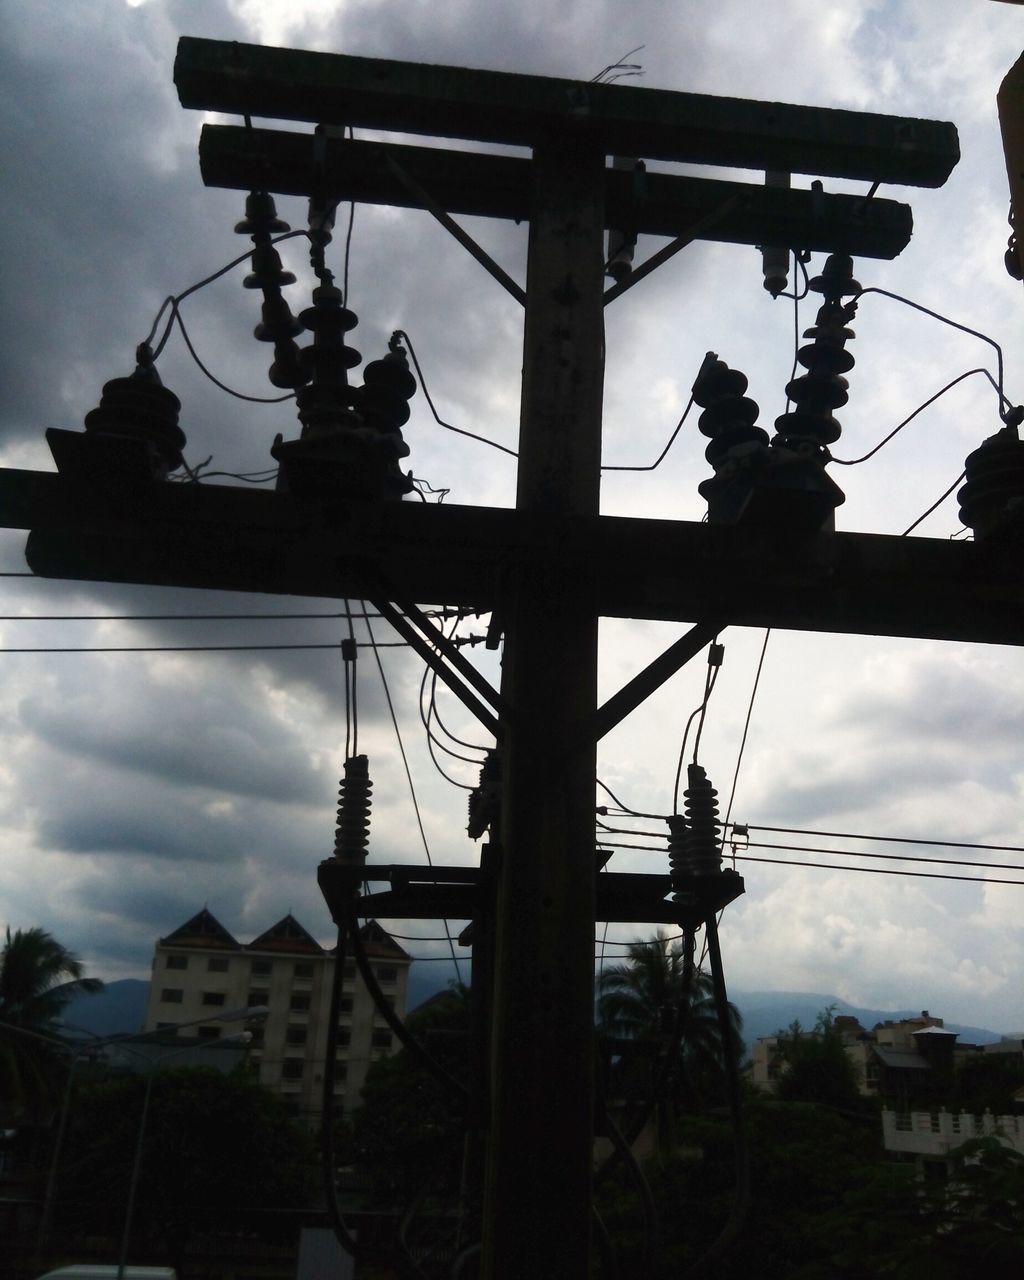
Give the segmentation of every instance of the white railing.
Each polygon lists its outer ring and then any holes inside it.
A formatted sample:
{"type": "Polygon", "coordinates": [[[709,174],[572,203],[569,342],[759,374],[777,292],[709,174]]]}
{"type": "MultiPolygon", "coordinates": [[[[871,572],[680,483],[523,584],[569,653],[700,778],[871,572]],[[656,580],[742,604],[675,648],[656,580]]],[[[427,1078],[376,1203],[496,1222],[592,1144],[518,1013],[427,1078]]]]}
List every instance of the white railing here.
{"type": "Polygon", "coordinates": [[[945,1155],[952,1149],[974,1138],[994,1136],[1004,1145],[1024,1154],[1024,1116],[996,1116],[987,1111],[982,1115],[954,1113],[943,1110],[935,1112],[898,1112],[884,1110],[882,1114],[884,1142],[886,1150],[928,1155],[945,1155]]]}

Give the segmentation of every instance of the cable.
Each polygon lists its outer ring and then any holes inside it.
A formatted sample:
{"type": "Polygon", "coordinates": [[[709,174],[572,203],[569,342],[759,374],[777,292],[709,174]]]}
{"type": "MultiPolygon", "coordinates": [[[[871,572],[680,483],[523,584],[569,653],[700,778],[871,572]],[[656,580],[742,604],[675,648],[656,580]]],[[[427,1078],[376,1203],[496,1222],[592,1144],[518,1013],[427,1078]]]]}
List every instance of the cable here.
{"type": "Polygon", "coordinates": [[[599,777],[594,780],[611,798],[615,803],[624,813],[639,817],[647,817],[653,815],[642,815],[622,804],[622,803],[611,789],[599,777]]]}
{"type": "Polygon", "coordinates": [[[708,1273],[709,1266],[717,1261],[732,1245],[742,1229],[750,1199],[750,1156],[744,1117],[739,1069],[740,1047],[733,1042],[734,1030],[730,1013],[716,919],[713,912],[705,922],[706,945],[710,961],[714,1000],[725,1059],[725,1068],[728,1102],[734,1137],[735,1167],[735,1194],[729,1217],[721,1232],[709,1247],[685,1273],[686,1280],[708,1273]]]}
{"type": "Polygon", "coordinates": [[[966,475],[966,469],[960,473],[956,479],[931,506],[910,525],[900,536],[907,536],[941,505],[956,489],[966,475]]]}
{"type": "Polygon", "coordinates": [[[439,415],[428,390],[413,344],[406,331],[400,329],[395,331],[395,336],[401,339],[407,346],[423,391],[424,396],[436,422],[444,428],[490,446],[514,458],[518,458],[518,452],[505,446],[469,431],[456,427],[442,419],[439,415]]]}
{"type": "MultiPolygon", "coordinates": [[[[178,295],[172,295],[165,298],[158,311],[151,328],[143,345],[150,346],[154,340],[159,321],[169,306],[173,312],[186,298],[217,280],[239,265],[251,259],[255,249],[253,248],[235,258],[211,274],[190,286],[178,295]]],[[[309,235],[305,228],[283,233],[269,241],[270,245],[275,245],[292,238],[309,235]]],[[[166,343],[173,325],[173,318],[167,322],[162,338],[153,352],[154,361],[158,358],[166,343]]]]}
{"type": "Polygon", "coordinates": [[[654,463],[647,465],[638,465],[634,466],[602,464],[599,470],[606,471],[651,471],[658,467],[664,459],[678,435],[687,418],[694,403],[692,394],[682,414],[663,450],[654,463]]]}
{"type": "MultiPolygon", "coordinates": [[[[429,845],[422,819],[411,772],[388,683],[379,651],[379,644],[374,640],[370,619],[365,619],[366,627],[380,676],[390,716],[398,744],[409,788],[417,824],[427,860],[429,866],[433,866],[429,845]]],[[[458,959],[446,920],[444,925],[458,982],[462,982],[458,959]]]]}
{"type": "Polygon", "coordinates": [[[187,349],[193,360],[205,376],[222,391],[233,397],[247,402],[265,404],[275,404],[295,399],[295,393],[291,392],[281,397],[257,397],[236,391],[219,380],[206,366],[200,358],[193,345],[179,310],[175,307],[173,311],[173,320],[177,323],[187,349]]]}
{"type": "Polygon", "coordinates": [[[1016,885],[1024,888],[1024,881],[978,876],[962,876],[958,875],[904,870],[889,868],[862,867],[754,857],[746,855],[734,855],[735,860],[765,863],[777,865],[809,867],[814,869],[847,871],[878,874],[990,884],[1016,885]]]}
{"type": "Polygon", "coordinates": [[[736,791],[740,769],[747,740],[754,704],[760,680],[766,652],[772,628],[766,628],[765,635],[750,697],[731,787],[729,799],[723,824],[723,829],[728,826],[736,791]]]}
{"type": "Polygon", "coordinates": [[[830,838],[919,845],[1003,852],[1024,853],[1024,846],[1017,846],[942,840],[931,838],[914,838],[910,837],[870,835],[809,829],[786,828],[747,823],[743,825],[750,830],[766,831],[785,834],[796,834],[830,838]]]}
{"type": "Polygon", "coordinates": [[[901,422],[873,448],[859,458],[845,460],[829,455],[829,460],[837,465],[850,466],[858,465],[870,459],[886,444],[918,415],[959,383],[976,374],[985,375],[998,394],[998,385],[987,368],[979,367],[960,374],[921,404],[906,418],[901,422]]]}
{"type": "Polygon", "coordinates": [[[985,342],[995,350],[997,358],[997,392],[1001,404],[1010,408],[1014,407],[1004,394],[1003,355],[1000,345],[992,338],[982,333],[896,293],[873,286],[861,289],[853,298],[851,302],[858,302],[863,296],[873,293],[899,302],[923,313],[949,326],[985,342]]]}
{"type": "MultiPolygon", "coordinates": [[[[0,653],[14,654],[105,653],[215,652],[242,651],[332,650],[340,648],[338,642],[326,643],[252,644],[218,645],[142,646],[0,647],[0,653]]],[[[374,644],[359,642],[357,648],[408,647],[405,641],[393,641],[374,644]]]]}
{"type": "MultiPolygon", "coordinates": [[[[0,622],[22,621],[33,622],[100,621],[100,622],[179,621],[330,620],[344,619],[347,613],[265,613],[165,614],[88,615],[0,615],[0,622]]],[[[376,619],[383,615],[372,613],[358,616],[369,616],[376,619]]]]}
{"type": "Polygon", "coordinates": [[[717,638],[709,647],[708,665],[702,702],[691,714],[686,723],[682,740],[675,777],[673,793],[673,813],[677,815],[681,774],[685,756],[687,740],[692,723],[699,715],[700,721],[695,743],[694,762],[696,763],[699,741],[709,700],[716,683],[721,663],[712,663],[717,646],[717,638]]]}
{"type": "Polygon", "coordinates": [[[336,1237],[343,1250],[355,1261],[362,1260],[363,1252],[349,1231],[343,1219],[337,1195],[334,1133],[336,1060],[346,937],[346,916],[338,926],[334,971],[331,984],[325,1061],[323,1068],[320,1143],[322,1176],[328,1215],[336,1237]]]}
{"type": "Polygon", "coordinates": [[[937,857],[931,857],[924,855],[866,853],[856,851],[831,849],[820,847],[797,846],[757,841],[750,841],[743,847],[781,850],[792,852],[811,853],[838,856],[855,856],[866,859],[888,861],[907,861],[952,866],[962,866],[1024,872],[1024,864],[1009,864],[937,857]]]}
{"type": "Polygon", "coordinates": [[[469,1102],[469,1090],[438,1063],[417,1038],[413,1036],[388,1002],[374,974],[359,933],[357,915],[357,904],[354,900],[351,904],[348,925],[352,940],[352,950],[358,969],[379,1013],[402,1044],[445,1087],[452,1090],[465,1102],[469,1102]]]}

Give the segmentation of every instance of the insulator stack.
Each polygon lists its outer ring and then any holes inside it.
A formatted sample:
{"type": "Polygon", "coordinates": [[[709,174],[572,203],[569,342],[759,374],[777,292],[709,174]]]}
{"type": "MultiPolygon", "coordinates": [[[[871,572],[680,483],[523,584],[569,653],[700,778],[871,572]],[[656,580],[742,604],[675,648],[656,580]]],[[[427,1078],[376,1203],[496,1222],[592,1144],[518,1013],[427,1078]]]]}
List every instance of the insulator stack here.
{"type": "Polygon", "coordinates": [[[1012,540],[1019,541],[1024,534],[1024,443],[1020,440],[1016,423],[1006,426],[969,455],[965,462],[966,483],[957,493],[962,523],[972,529],[977,541],[1012,540]]]}
{"type": "Polygon", "coordinates": [[[478,839],[497,825],[500,815],[501,785],[501,759],[497,752],[493,750],[487,753],[480,771],[478,785],[469,793],[467,831],[471,839],[478,839]]]}
{"type": "Polygon", "coordinates": [[[153,478],[160,479],[183,465],[182,452],[186,438],[178,423],[181,401],[163,386],[148,346],[143,343],[137,350],[137,367],[130,376],[111,380],[104,385],[100,404],[85,416],[85,432],[97,436],[117,437],[144,442],[148,447],[153,478]]]}
{"type": "Polygon", "coordinates": [[[257,340],[274,344],[275,358],[268,375],[272,384],[283,389],[293,389],[302,385],[308,378],[294,337],[303,330],[303,322],[294,316],[282,294],[282,288],[295,282],[295,275],[283,269],[280,257],[271,241],[274,236],[288,232],[289,225],[277,217],[275,202],[269,193],[253,191],[246,198],[246,217],[235,225],[235,233],[251,236],[255,247],[252,256],[252,272],[242,281],[245,288],[263,290],[262,322],[253,330],[257,340]]]}
{"type": "Polygon", "coordinates": [[[688,786],[685,792],[685,816],[676,815],[669,819],[670,831],[669,854],[672,883],[677,892],[685,892],[689,881],[694,877],[713,876],[720,870],[721,862],[717,792],[709,781],[702,766],[691,763],[688,767],[688,786]]]}
{"type": "Polygon", "coordinates": [[[807,372],[789,383],[786,389],[788,398],[797,407],[776,419],[776,435],[772,440],[773,446],[786,448],[796,454],[827,461],[827,447],[840,437],[842,427],[832,414],[848,402],[848,382],[844,376],[854,365],[855,359],[845,348],[845,343],[856,335],[846,325],[856,312],[856,301],[843,306],[842,298],[859,294],[861,286],[853,277],[853,261],[848,255],[832,254],[827,258],[822,274],[810,282],[810,288],[824,297],[814,325],[802,335],[814,341],[798,349],[797,360],[807,372]]]}
{"type": "MultiPolygon", "coordinates": [[[[693,400],[704,409],[698,421],[699,430],[711,439],[704,455],[717,472],[739,465],[744,455],[760,455],[768,442],[767,433],[754,425],[759,413],[759,405],[744,394],[749,384],[746,376],[709,353],[693,386],[693,400]]],[[[703,494],[710,481],[706,481],[699,488],[703,494]]]]}
{"type": "MultiPolygon", "coordinates": [[[[397,338],[393,335],[387,355],[367,365],[364,374],[364,386],[360,389],[359,406],[367,423],[381,431],[400,434],[400,430],[410,417],[409,401],[417,390],[417,383],[409,369],[407,354],[397,338]]],[[[406,456],[407,450],[398,456],[406,456]]]]}
{"type": "Polygon", "coordinates": [[[345,760],[344,765],[344,776],[340,783],[334,854],[335,858],[350,865],[362,865],[366,862],[369,839],[372,783],[369,778],[367,756],[359,755],[345,760]]]}
{"type": "Polygon", "coordinates": [[[312,345],[302,350],[301,361],[308,383],[297,392],[296,399],[304,437],[332,434],[340,429],[357,428],[363,425],[363,418],[356,409],[357,393],[348,383],[348,371],[358,365],[362,358],[356,349],[345,344],[344,336],[359,323],[356,314],[344,307],[340,290],[333,285],[319,285],[313,292],[313,305],[300,314],[301,325],[314,334],[312,345]]]}

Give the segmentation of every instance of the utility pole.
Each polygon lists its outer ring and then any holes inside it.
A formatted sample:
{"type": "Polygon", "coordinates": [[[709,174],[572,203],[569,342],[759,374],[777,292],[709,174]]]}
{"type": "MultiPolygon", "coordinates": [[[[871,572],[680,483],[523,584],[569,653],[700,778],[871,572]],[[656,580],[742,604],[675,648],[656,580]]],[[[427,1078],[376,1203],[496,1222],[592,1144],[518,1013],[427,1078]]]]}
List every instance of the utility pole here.
{"type": "MultiPolygon", "coordinates": [[[[96,485],[65,432],[51,436],[60,475],[0,471],[0,522],[31,530],[27,554],[34,571],[51,575],[340,597],[368,595],[495,735],[502,755],[501,809],[481,868],[373,867],[373,878],[390,886],[361,900],[376,917],[494,919],[486,1141],[481,1274],[488,1279],[582,1280],[589,1275],[594,1111],[593,946],[595,920],[679,922],[669,875],[597,874],[593,823],[596,742],[729,624],[1024,643],[1024,594],[1015,546],[996,539],[972,544],[870,535],[603,517],[599,503],[604,309],[657,264],[697,238],[893,258],[910,239],[911,210],[896,202],[809,189],[609,169],[611,155],[933,186],[942,185],[959,156],[954,127],[927,121],[186,39],[180,43],[175,75],[183,105],[247,117],[246,127],[206,125],[199,150],[207,184],[282,194],[322,195],[423,209],[437,218],[526,309],[517,503],[515,511],[346,499],[344,522],[296,494],[243,492],[229,487],[143,483],[126,492],[96,485]],[[597,706],[597,634],[601,616],[671,619],[698,624],[603,705],[597,706]],[[494,691],[418,612],[416,604],[442,600],[493,612],[492,632],[504,635],[502,688],[494,691]],[[252,116],[528,146],[531,159],[380,143],[251,127],[252,116]],[[530,220],[528,275],[523,289],[453,221],[457,213],[530,220]],[[673,237],[672,243],[604,293],[604,232],[620,228],[673,237]]],[[[329,859],[318,876],[333,910],[345,887],[329,859]]]]}

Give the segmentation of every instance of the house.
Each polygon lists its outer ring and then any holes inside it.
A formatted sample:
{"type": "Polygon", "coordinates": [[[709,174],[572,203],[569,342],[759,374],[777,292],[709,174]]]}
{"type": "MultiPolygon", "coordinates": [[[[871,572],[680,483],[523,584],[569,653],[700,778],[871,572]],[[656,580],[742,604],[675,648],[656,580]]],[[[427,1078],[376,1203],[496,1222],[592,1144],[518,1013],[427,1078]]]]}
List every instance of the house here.
{"type": "MultiPolygon", "coordinates": [[[[319,1125],[332,983],[336,964],[334,951],[319,944],[290,912],[249,943],[238,940],[205,908],[156,943],[144,1031],[171,1030],[187,1023],[201,1040],[229,1036],[239,1027],[217,1016],[259,1006],[269,1010],[264,1022],[252,1025],[251,1060],[258,1068],[261,1082],[287,1099],[298,1116],[313,1129],[319,1125]]],[[[399,1047],[350,957],[345,957],[340,1000],[334,1095],[337,1110],[349,1110],[357,1105],[367,1070],[373,1061],[396,1051],[399,1047]]],[[[362,927],[359,936],[381,991],[398,1016],[404,1015],[410,956],[375,920],[362,927]]]]}

